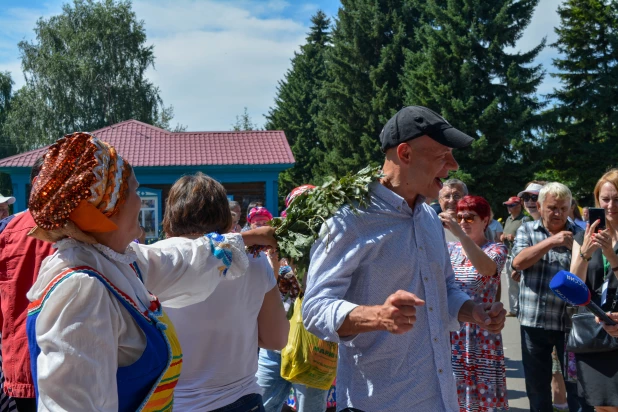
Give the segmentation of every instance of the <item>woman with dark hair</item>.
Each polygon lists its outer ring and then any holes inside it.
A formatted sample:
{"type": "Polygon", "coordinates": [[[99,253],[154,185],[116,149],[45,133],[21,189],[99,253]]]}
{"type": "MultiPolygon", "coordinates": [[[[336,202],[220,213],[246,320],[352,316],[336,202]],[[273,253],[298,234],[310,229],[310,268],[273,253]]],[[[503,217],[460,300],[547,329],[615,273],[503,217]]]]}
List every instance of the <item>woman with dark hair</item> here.
{"type": "MultiPolygon", "coordinates": [[[[476,303],[490,303],[495,301],[500,279],[500,274],[506,261],[508,252],[505,245],[488,240],[485,235],[491,213],[489,204],[484,198],[477,196],[465,196],[457,203],[457,216],[456,221],[448,214],[442,213],[439,218],[460,242],[449,242],[448,246],[452,265],[457,283],[476,303]]],[[[501,333],[494,334],[475,324],[465,323],[460,331],[451,333],[453,371],[456,380],[460,411],[499,411],[508,410],[508,406],[504,354],[501,333]]]]}
{"type": "Polygon", "coordinates": [[[211,294],[222,280],[243,276],[248,266],[244,245],[261,244],[276,245],[269,227],[239,235],[203,234],[181,245],[142,245],[131,241],[141,234],[138,219],[141,203],[137,190],[139,185],[131,167],[111,146],[86,133],[74,133],[59,140],[48,149],[44,163],[31,192],[29,208],[36,226],[29,234],[38,239],[55,243],[56,252],[43,262],[36,281],[27,295],[31,303],[28,309],[27,330],[33,376],[39,410],[66,411],[108,411],[171,410],[174,391],[183,362],[181,349],[173,326],[160,306],[181,307],[201,301],[211,294]]]}
{"type": "MultiPolygon", "coordinates": [[[[263,349],[281,350],[287,343],[289,327],[281,301],[274,274],[265,256],[261,253],[258,257],[248,256],[249,266],[245,276],[219,284],[211,296],[202,302],[181,308],[165,308],[174,325],[184,352],[184,366],[175,391],[174,410],[224,411],[229,412],[264,411],[260,386],[255,375],[258,368],[257,344],[263,349]]],[[[225,190],[220,183],[201,173],[180,178],[172,187],[167,198],[163,227],[168,239],[161,241],[158,245],[181,247],[192,242],[203,233],[228,233],[234,224],[225,190]]]]}

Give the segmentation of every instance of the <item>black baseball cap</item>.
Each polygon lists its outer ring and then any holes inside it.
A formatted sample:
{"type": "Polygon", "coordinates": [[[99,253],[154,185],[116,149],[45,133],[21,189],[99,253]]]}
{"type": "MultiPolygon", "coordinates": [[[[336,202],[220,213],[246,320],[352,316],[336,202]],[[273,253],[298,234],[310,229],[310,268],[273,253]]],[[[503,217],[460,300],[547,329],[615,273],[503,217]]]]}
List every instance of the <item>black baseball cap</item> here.
{"type": "Polygon", "coordinates": [[[390,148],[395,147],[404,142],[426,135],[441,144],[451,148],[463,148],[469,146],[475,139],[456,129],[441,116],[435,112],[425,107],[419,106],[407,106],[402,109],[389,120],[384,127],[380,135],[381,149],[384,152],[390,148]]]}

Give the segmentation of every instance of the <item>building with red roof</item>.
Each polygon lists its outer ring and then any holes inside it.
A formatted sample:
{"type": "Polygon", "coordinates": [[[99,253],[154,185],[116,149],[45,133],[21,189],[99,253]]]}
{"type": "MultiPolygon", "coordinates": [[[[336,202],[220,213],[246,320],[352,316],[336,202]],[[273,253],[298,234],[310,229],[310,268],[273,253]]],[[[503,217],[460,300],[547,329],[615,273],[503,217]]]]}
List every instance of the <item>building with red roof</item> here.
{"type": "MultiPolygon", "coordinates": [[[[244,210],[251,201],[261,200],[273,215],[278,215],[278,174],[294,165],[295,160],[283,131],[182,132],[171,132],[134,120],[129,120],[92,132],[95,136],[110,144],[133,166],[140,185],[140,194],[142,198],[142,212],[140,217],[150,239],[159,235],[158,230],[162,217],[164,201],[172,184],[183,175],[200,171],[216,179],[224,185],[230,199],[238,201],[244,210]]],[[[31,168],[37,158],[46,152],[47,147],[0,159],[0,172],[8,173],[11,177],[15,197],[14,212],[26,209],[30,187],[29,176],[31,168]]]]}

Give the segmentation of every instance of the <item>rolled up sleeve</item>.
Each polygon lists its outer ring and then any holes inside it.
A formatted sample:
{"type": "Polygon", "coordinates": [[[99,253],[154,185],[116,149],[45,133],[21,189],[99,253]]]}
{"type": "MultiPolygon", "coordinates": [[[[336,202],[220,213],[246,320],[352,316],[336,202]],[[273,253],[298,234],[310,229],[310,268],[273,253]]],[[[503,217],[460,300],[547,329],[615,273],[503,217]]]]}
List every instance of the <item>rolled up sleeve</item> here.
{"type": "Polygon", "coordinates": [[[303,322],[307,330],[323,340],[340,343],[351,342],[355,336],[340,338],[337,332],[343,323],[348,314],[359,305],[355,304],[344,299],[351,283],[352,277],[359,264],[362,253],[358,252],[363,246],[358,242],[354,242],[356,235],[351,225],[346,225],[340,217],[335,216],[324,225],[321,232],[323,234],[313,247],[311,254],[311,262],[309,267],[305,295],[302,308],[303,322]]]}

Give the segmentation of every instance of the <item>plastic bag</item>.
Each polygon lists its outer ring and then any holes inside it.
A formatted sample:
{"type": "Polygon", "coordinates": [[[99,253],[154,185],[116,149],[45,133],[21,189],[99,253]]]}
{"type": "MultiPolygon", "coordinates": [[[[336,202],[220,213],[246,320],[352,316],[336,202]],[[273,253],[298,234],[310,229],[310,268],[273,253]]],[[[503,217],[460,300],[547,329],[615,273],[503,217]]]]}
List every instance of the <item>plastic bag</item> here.
{"type": "Polygon", "coordinates": [[[297,298],[294,305],[294,312],[290,322],[290,328],[287,345],[281,352],[281,376],[290,382],[303,384],[310,387],[326,390],[330,389],[333,382],[336,377],[338,356],[338,345],[332,342],[328,342],[320,339],[306,330],[302,322],[302,300],[297,298]]]}

